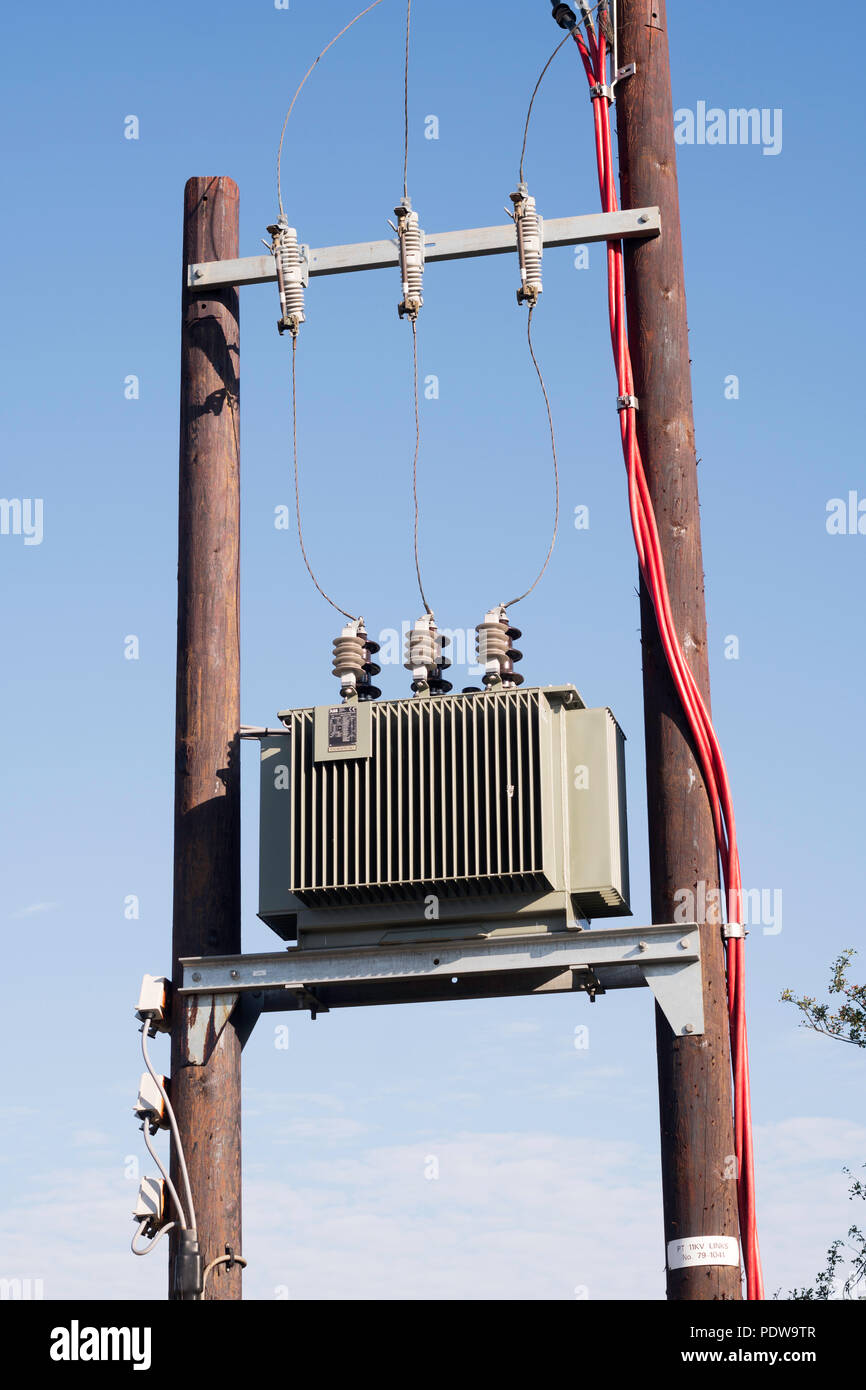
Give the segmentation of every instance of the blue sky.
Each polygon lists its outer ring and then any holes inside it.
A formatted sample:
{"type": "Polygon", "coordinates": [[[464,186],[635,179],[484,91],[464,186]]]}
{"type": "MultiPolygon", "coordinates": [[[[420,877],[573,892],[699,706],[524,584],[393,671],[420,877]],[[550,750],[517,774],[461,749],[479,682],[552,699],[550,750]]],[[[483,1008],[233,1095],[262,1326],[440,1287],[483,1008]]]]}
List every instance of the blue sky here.
{"type": "MultiPolygon", "coordinates": [[[[0,851],[6,977],[0,1275],[43,1279],[46,1295],[161,1297],[165,1258],[131,1259],[132,1154],[151,1170],[130,1111],[141,1067],[132,1012],[142,972],[170,973],[180,235],[186,177],[229,174],[241,187],[241,254],[254,255],[276,210],[275,150],[287,103],[302,73],[352,7],[213,3],[20,7],[4,20],[4,443],[0,494],[43,501],[42,543],[0,534],[4,831],[0,851]],[[87,1231],[68,1200],[74,1183],[89,1207],[87,1231]],[[126,116],[139,117],[139,139],[123,138],[126,116]],[[127,376],[139,377],[139,399],[124,399],[127,376]],[[139,660],[124,659],[128,636],[139,638],[139,660]]],[[[807,1282],[852,1218],[841,1168],[866,1160],[861,1053],[801,1032],[780,990],[822,992],[831,958],[863,937],[855,866],[862,860],[864,535],[827,533],[827,503],[866,489],[856,418],[862,304],[850,252],[859,210],[859,11],[847,17],[846,41],[823,40],[833,71],[823,87],[812,54],[823,19],[778,4],[752,5],[694,6],[670,0],[674,106],[781,110],[781,150],[768,157],[757,144],[678,148],[715,717],[734,784],[745,885],[782,893],[781,931],[751,930],[748,986],[760,1229],[768,1289],[807,1282]]],[[[273,1017],[259,1025],[244,1054],[247,1295],[258,1297],[663,1297],[664,1284],[652,1008],[649,992],[620,991],[595,1004],[567,997],[352,1011],[289,1020],[289,1050],[276,1048],[273,1017]],[[574,1048],[574,1026],[590,1023],[590,1048],[574,1048]],[[427,1156],[439,1157],[440,1179],[424,1179],[427,1156]]],[[[533,578],[547,547],[552,498],[545,414],[526,349],[514,258],[429,266],[419,336],[422,374],[439,377],[439,399],[422,401],[421,540],[426,585],[442,626],[472,628],[488,607],[533,578]]],[[[553,406],[562,468],[562,531],[547,577],[516,611],[528,684],[575,682],[588,704],[610,704],[627,735],[633,920],[649,920],[636,570],[615,415],[603,254],[593,246],[583,270],[568,249],[548,252],[535,338],[553,406]],[[573,528],[576,507],[589,506],[589,529],[573,528]]],[[[410,331],[396,318],[397,272],[314,281],[299,353],[299,426],[307,540],[323,583],[379,632],[419,616],[411,549],[410,331]]],[[[498,223],[516,181],[526,102],[558,35],[543,0],[490,8],[417,0],[413,15],[409,187],[427,232],[498,223]],[[426,116],[438,116],[439,139],[424,139],[426,116]]],[[[293,532],[274,528],[275,507],[292,502],[288,342],[277,337],[275,288],[242,291],[242,711],[247,724],[333,697],[329,652],[336,617],[307,581],[293,532]]],[[[381,238],[402,186],[402,3],[385,0],[322,61],[294,109],[283,160],[284,202],[303,240],[314,246],[381,238]]],[[[525,168],[545,216],[595,212],[598,199],[586,81],[569,45],[553,64],[536,103],[525,168]]],[[[256,749],[244,747],[244,949],[278,949],[256,912],[256,749]]],[[[384,695],[407,694],[406,672],[385,669],[384,695]]]]}

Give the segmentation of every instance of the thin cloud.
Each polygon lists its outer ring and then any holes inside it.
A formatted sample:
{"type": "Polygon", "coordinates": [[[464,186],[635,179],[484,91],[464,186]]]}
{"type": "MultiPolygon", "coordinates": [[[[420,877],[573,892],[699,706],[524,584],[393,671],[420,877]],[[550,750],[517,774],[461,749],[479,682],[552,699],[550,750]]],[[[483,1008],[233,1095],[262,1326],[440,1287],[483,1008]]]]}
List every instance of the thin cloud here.
{"type": "MultiPolygon", "coordinates": [[[[658,1152],[630,1141],[534,1133],[449,1132],[381,1146],[345,1138],[346,1152],[330,1151],[323,1162],[321,1137],[309,1134],[306,1151],[286,1160],[278,1117],[259,1138],[244,1187],[245,1295],[251,1299],[580,1299],[664,1299],[664,1277],[658,1152]]],[[[164,1252],[136,1261],[127,1250],[137,1179],[123,1179],[118,1163],[86,1165],[74,1171],[79,1206],[69,1206],[69,1168],[33,1175],[6,1190],[0,1216],[5,1275],[45,1279],[45,1297],[163,1299],[166,1281],[164,1252]],[[85,1228],[77,1216],[82,1206],[89,1212],[85,1228]]],[[[771,1291],[813,1283],[830,1241],[845,1232],[854,1214],[839,1159],[857,1160],[866,1137],[863,1127],[844,1120],[808,1116],[761,1126],[757,1135],[762,1151],[759,1221],[767,1287],[771,1291]]]]}

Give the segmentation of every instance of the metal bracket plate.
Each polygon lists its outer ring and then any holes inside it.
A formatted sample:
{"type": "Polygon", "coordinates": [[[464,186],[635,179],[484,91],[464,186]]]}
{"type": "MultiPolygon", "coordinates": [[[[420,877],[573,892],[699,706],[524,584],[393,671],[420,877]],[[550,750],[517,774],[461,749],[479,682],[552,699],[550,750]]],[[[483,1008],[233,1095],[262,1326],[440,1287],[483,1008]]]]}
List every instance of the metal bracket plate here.
{"type": "MultiPolygon", "coordinates": [[[[596,213],[568,218],[545,218],[543,224],[543,244],[545,248],[602,241],[658,236],[661,228],[659,207],[647,207],[607,213],[596,213]]],[[[516,252],[514,223],[499,226],[426,234],[424,240],[424,263],[516,252]]],[[[305,248],[309,277],[383,268],[399,265],[398,242],[394,239],[320,248],[305,248]]],[[[272,282],[277,279],[273,254],[192,264],[187,267],[187,284],[190,289],[213,289],[272,282]]]]}
{"type": "Polygon", "coordinates": [[[233,1011],[238,998],[237,991],[227,992],[208,991],[200,993],[188,1001],[187,1061],[193,1065],[204,1065],[217,1043],[221,1033],[233,1011]]]}
{"type": "Polygon", "coordinates": [[[261,992],[263,1011],[306,1009],[314,1013],[342,1007],[583,991],[593,997],[610,989],[648,985],[674,1031],[685,1036],[704,1032],[699,929],[695,924],[593,929],[579,932],[494,935],[495,924],[489,924],[490,935],[461,942],[422,942],[385,946],[314,949],[294,948],[277,953],[183,959],[182,995],[243,996],[248,992],[261,992]]]}

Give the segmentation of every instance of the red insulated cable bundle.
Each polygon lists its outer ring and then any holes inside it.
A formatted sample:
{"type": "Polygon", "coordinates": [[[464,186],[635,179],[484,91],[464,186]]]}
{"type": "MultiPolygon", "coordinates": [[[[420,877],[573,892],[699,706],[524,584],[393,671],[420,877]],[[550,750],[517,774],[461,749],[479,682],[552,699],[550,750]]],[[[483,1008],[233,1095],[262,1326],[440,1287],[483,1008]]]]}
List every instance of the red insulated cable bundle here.
{"type": "MultiPolygon", "coordinates": [[[[657,526],[637,438],[633,378],[626,328],[622,242],[607,242],[609,301],[611,335],[620,400],[620,424],[627,475],[631,519],[641,572],[654,608],[662,646],[698,752],[709,797],[727,897],[728,923],[741,924],[741,876],[732,798],[724,759],[709,713],[680,644],[672,612],[657,526]]],[[[742,1250],[749,1299],[763,1299],[764,1293],[756,1226],[753,1153],[744,986],[744,940],[742,935],[726,938],[727,985],[733,1079],[735,1141],[738,1164],[738,1201],[742,1250]]],[[[607,43],[603,32],[583,34],[576,28],[570,30],[579,50],[591,89],[602,211],[615,212],[618,206],[614,178],[608,96],[605,91],[607,43]]]]}

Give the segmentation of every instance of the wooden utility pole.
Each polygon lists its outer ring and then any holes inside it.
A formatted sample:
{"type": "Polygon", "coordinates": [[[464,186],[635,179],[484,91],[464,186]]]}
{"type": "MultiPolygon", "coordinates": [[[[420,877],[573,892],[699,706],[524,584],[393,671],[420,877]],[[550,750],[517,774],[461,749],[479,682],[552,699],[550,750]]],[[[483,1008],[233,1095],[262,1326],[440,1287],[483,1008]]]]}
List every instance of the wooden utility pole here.
{"type": "MultiPolygon", "coordinates": [[[[661,236],[625,245],[625,276],[630,348],[638,401],[638,435],[660,535],[674,618],[688,661],[709,708],[709,682],[700,523],[665,0],[619,0],[618,64],[636,63],[636,73],[616,84],[616,110],[623,207],[660,206],[661,236]]],[[[720,926],[701,924],[705,1033],[697,1038],[675,1037],[657,1006],[656,1012],[665,1238],[738,1235],[724,949],[720,926]]],[[[689,889],[698,903],[718,884],[717,855],[709,803],[696,752],[663,654],[651,601],[642,583],[641,610],[650,863],[653,922],[673,922],[678,890],[689,889]]],[[[667,1272],[668,1298],[689,1300],[740,1299],[740,1269],[700,1265],[667,1272]]]]}
{"type": "MultiPolygon", "coordinates": [[[[181,364],[177,679],[173,955],[175,988],[180,985],[179,957],[240,953],[239,544],[238,291],[233,287],[194,293],[185,287],[188,264],[238,257],[238,188],[231,179],[193,178],[185,184],[181,364]]],[[[230,1248],[241,1255],[241,1048],[231,1020],[224,1024],[211,996],[198,996],[194,1006],[175,994],[172,1016],[171,1094],[190,1177],[203,1267],[230,1248]]],[[[205,1296],[209,1299],[240,1299],[241,1267],[222,1265],[212,1271],[205,1296]]],[[[173,1231],[169,1297],[179,1297],[175,1279],[178,1230],[173,1231]]],[[[177,1152],[172,1148],[172,1178],[183,1198],[177,1152]]]]}

